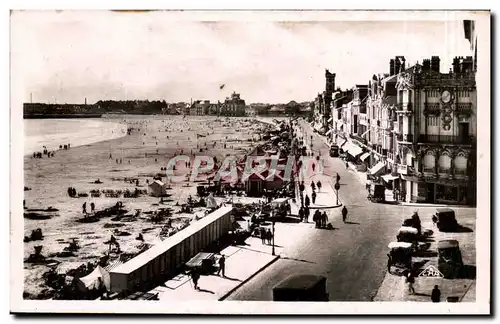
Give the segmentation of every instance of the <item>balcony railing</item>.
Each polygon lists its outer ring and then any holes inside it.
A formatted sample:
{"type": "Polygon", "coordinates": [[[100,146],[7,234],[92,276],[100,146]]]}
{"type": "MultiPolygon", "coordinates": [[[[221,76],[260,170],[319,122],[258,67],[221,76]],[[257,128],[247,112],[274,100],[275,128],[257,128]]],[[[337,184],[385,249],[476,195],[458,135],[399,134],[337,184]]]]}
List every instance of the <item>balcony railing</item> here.
{"type": "Polygon", "coordinates": [[[425,103],[424,106],[424,113],[433,114],[439,114],[441,109],[440,108],[440,104],[438,103],[425,103]]]}
{"type": "Polygon", "coordinates": [[[367,140],[364,138],[358,135],[353,134],[352,133],[351,138],[360,142],[365,145],[367,144],[367,140]]]}
{"type": "Polygon", "coordinates": [[[396,137],[399,142],[413,142],[413,134],[404,134],[406,135],[401,134],[397,134],[396,137]]]}
{"type": "Polygon", "coordinates": [[[472,103],[457,103],[456,106],[457,112],[460,113],[470,114],[472,111],[472,103]]]}
{"type": "Polygon", "coordinates": [[[472,136],[463,136],[441,135],[432,135],[426,134],[428,135],[420,135],[419,138],[419,142],[422,143],[432,143],[453,144],[457,144],[472,145],[474,142],[474,137],[472,136]]]}
{"type": "Polygon", "coordinates": [[[410,102],[406,102],[408,103],[400,103],[396,105],[397,108],[397,112],[401,113],[401,112],[405,113],[406,112],[413,112],[413,104],[410,102]]]}

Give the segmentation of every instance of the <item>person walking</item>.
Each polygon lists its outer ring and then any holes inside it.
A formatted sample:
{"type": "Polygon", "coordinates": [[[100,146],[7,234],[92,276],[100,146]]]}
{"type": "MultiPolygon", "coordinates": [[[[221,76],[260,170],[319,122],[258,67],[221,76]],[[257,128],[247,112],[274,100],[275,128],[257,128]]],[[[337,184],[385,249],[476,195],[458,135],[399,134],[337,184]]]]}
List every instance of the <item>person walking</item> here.
{"type": "Polygon", "coordinates": [[[267,236],[268,245],[271,245],[272,244],[273,236],[273,235],[270,229],[267,229],[266,238],[267,236]]]}
{"type": "Polygon", "coordinates": [[[82,210],[83,214],[87,214],[86,207],[86,202],[84,202],[82,206],[82,210]]]}
{"type": "Polygon", "coordinates": [[[267,244],[266,243],[266,232],[264,228],[261,228],[260,231],[260,235],[262,242],[263,245],[267,244]]]}
{"type": "Polygon", "coordinates": [[[218,273],[216,274],[220,275],[222,272],[222,277],[225,277],[225,256],[223,255],[221,255],[221,258],[219,260],[219,266],[218,273]]]}
{"type": "Polygon", "coordinates": [[[344,223],[346,223],[348,211],[345,205],[342,210],[342,218],[344,223]]]}
{"type": "Polygon", "coordinates": [[[346,167],[347,170],[349,167],[348,161],[346,161],[346,165],[345,163],[346,167]]]}
{"type": "Polygon", "coordinates": [[[321,217],[322,223],[323,224],[321,224],[323,228],[326,228],[327,220],[328,222],[328,217],[325,211],[322,214],[322,219],[321,217]]]}
{"type": "Polygon", "coordinates": [[[315,190],[315,184],[313,180],[311,183],[311,188],[314,193],[315,190]]]}
{"type": "Polygon", "coordinates": [[[415,290],[413,286],[413,285],[415,281],[413,274],[410,271],[407,276],[408,289],[410,294],[412,295],[415,294],[415,290]]]}
{"type": "Polygon", "coordinates": [[[310,205],[310,199],[308,195],[306,193],[305,200],[305,206],[308,208],[310,205]]]}
{"type": "Polygon", "coordinates": [[[193,282],[194,286],[194,289],[197,290],[199,289],[198,284],[198,280],[199,282],[200,275],[197,269],[193,269],[191,272],[191,278],[193,282]]]}
{"type": "Polygon", "coordinates": [[[307,224],[308,222],[308,221],[310,214],[310,210],[309,208],[305,208],[304,211],[304,220],[307,224]]]}
{"type": "Polygon", "coordinates": [[[300,207],[298,214],[300,221],[301,222],[303,221],[304,215],[304,208],[302,207],[300,207]]]}
{"type": "Polygon", "coordinates": [[[432,302],[436,303],[440,302],[441,293],[438,287],[438,285],[435,285],[433,289],[431,294],[431,298],[432,302]]]}
{"type": "Polygon", "coordinates": [[[337,172],[336,178],[336,182],[339,183],[340,182],[340,178],[341,178],[339,174],[337,172]]]}
{"type": "Polygon", "coordinates": [[[322,185],[320,181],[318,181],[317,184],[318,192],[320,192],[322,185]]]}
{"type": "Polygon", "coordinates": [[[312,194],[311,198],[312,196],[312,203],[315,204],[317,194],[316,196],[316,192],[313,191],[312,194]]]}
{"type": "Polygon", "coordinates": [[[95,209],[95,205],[92,201],[90,205],[91,209],[91,213],[94,213],[95,209]]]}

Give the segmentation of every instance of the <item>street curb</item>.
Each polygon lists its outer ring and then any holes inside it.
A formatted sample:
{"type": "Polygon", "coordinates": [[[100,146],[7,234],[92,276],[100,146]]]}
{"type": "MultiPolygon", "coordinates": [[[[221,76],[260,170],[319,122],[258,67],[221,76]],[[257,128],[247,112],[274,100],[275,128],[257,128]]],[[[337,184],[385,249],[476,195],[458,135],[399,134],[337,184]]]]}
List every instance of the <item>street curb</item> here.
{"type": "Polygon", "coordinates": [[[246,279],[241,282],[236,286],[229,291],[221,297],[217,300],[219,301],[222,301],[228,297],[235,291],[254,277],[258,274],[260,273],[276,261],[281,257],[278,255],[269,262],[262,267],[261,268],[246,279]]]}

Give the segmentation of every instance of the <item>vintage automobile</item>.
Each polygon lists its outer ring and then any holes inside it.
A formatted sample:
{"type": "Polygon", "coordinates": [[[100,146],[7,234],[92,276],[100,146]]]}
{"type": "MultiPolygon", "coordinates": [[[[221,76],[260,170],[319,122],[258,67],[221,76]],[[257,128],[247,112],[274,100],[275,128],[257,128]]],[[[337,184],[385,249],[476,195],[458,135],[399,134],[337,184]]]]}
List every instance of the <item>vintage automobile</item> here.
{"type": "Polygon", "coordinates": [[[399,230],[397,236],[397,240],[398,242],[402,242],[413,243],[418,242],[419,234],[418,236],[418,231],[415,227],[402,226],[399,230]]]}
{"type": "Polygon", "coordinates": [[[330,148],[329,153],[330,157],[339,157],[340,153],[339,150],[339,146],[335,144],[332,144],[330,148]]]}
{"type": "Polygon", "coordinates": [[[389,250],[388,255],[388,270],[393,266],[403,270],[410,270],[412,266],[412,243],[404,242],[391,242],[388,246],[389,250]]]}
{"type": "Polygon", "coordinates": [[[385,200],[385,186],[380,184],[372,184],[374,183],[370,184],[368,199],[373,202],[384,202],[385,200]]]}
{"type": "Polygon", "coordinates": [[[273,289],[273,301],[329,301],[329,296],[327,292],[326,281],[326,277],[317,275],[305,274],[307,275],[293,275],[287,278],[278,284],[273,289]]]}
{"type": "Polygon", "coordinates": [[[437,226],[440,231],[445,232],[454,231],[458,227],[458,223],[456,219],[454,210],[453,210],[449,208],[437,208],[435,213],[436,223],[437,226]]]}
{"type": "Polygon", "coordinates": [[[462,255],[460,249],[459,244],[457,240],[443,240],[438,242],[438,270],[443,274],[444,278],[450,278],[448,279],[456,278],[460,276],[463,269],[463,264],[462,255]]]}

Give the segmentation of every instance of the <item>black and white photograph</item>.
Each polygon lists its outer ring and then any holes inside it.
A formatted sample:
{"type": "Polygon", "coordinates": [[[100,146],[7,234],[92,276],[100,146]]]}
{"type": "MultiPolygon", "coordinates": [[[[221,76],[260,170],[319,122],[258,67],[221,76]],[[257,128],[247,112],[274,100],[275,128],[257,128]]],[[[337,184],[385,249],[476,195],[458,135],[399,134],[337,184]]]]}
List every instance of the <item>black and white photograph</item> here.
{"type": "Polygon", "coordinates": [[[10,119],[11,135],[10,292],[11,312],[217,314],[490,314],[490,11],[351,11],[55,10],[12,10],[10,14],[10,119]]]}

